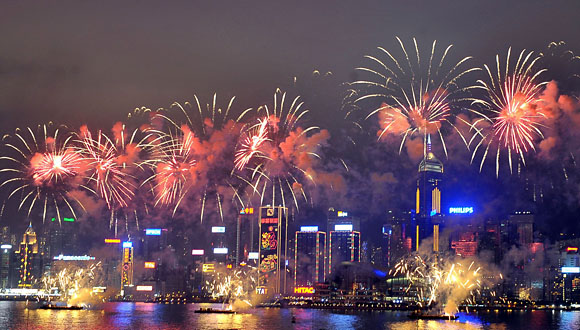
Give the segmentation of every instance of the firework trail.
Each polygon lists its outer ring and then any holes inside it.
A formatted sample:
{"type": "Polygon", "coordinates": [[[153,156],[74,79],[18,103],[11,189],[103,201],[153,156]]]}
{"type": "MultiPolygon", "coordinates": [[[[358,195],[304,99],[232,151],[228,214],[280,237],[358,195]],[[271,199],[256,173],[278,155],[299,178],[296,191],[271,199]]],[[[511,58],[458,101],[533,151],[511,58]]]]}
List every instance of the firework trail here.
{"type": "Polygon", "coordinates": [[[482,280],[482,268],[477,266],[476,262],[465,259],[456,262],[452,256],[444,257],[435,254],[427,255],[422,255],[415,253],[400,260],[390,272],[391,276],[404,276],[408,281],[407,292],[413,289],[416,293],[420,306],[431,306],[436,305],[442,301],[445,305],[444,310],[446,314],[453,315],[457,310],[457,306],[464,301],[474,303],[476,294],[481,294],[482,280]]]}
{"type": "Polygon", "coordinates": [[[424,147],[427,134],[435,134],[439,136],[444,150],[447,155],[444,137],[444,126],[448,126],[457,131],[466,144],[465,139],[454,123],[456,112],[462,109],[461,104],[465,101],[473,101],[467,94],[474,86],[461,87],[457,84],[463,76],[480,69],[467,66],[471,57],[466,57],[451,66],[447,65],[447,57],[453,45],[447,46],[441,55],[436,50],[436,40],[432,45],[427,60],[421,58],[417,41],[413,37],[414,54],[409,52],[401,40],[397,37],[404,59],[399,59],[389,51],[382,47],[378,47],[381,56],[364,56],[372,62],[372,66],[355,68],[369,78],[352,82],[349,99],[354,99],[355,108],[374,108],[364,119],[377,115],[379,120],[380,129],[377,133],[379,140],[390,136],[401,138],[399,154],[407,141],[418,135],[422,138],[424,147]],[[369,100],[375,104],[363,104],[369,100]],[[381,104],[376,107],[377,101],[381,104]]]}
{"type": "Polygon", "coordinates": [[[64,128],[56,128],[51,124],[37,126],[36,130],[29,128],[23,130],[17,129],[13,135],[4,136],[4,147],[8,149],[4,154],[14,154],[10,156],[2,156],[0,159],[7,161],[8,165],[0,170],[0,173],[6,174],[4,180],[0,186],[12,190],[7,199],[20,198],[19,210],[26,210],[28,217],[36,207],[41,207],[44,221],[49,210],[53,210],[60,222],[62,213],[67,209],[76,219],[75,206],[85,210],[82,204],[71,192],[81,187],[86,165],[81,157],[72,146],[73,135],[64,128]]]}
{"type": "Polygon", "coordinates": [[[243,132],[235,156],[235,164],[237,172],[237,176],[249,186],[252,194],[257,193],[260,197],[261,206],[266,201],[272,205],[281,204],[285,206],[292,203],[298,208],[299,200],[309,201],[304,186],[308,183],[315,184],[316,173],[314,169],[316,162],[320,157],[317,152],[329,137],[328,132],[313,126],[305,128],[301,127],[301,120],[310,111],[303,109],[303,103],[298,96],[288,101],[286,94],[278,89],[274,94],[274,100],[272,108],[265,105],[258,108],[256,112],[256,123],[247,125],[243,132]],[[290,197],[292,202],[287,202],[290,197]]]}
{"type": "Polygon", "coordinates": [[[512,156],[516,154],[525,166],[525,154],[530,150],[535,150],[535,143],[537,139],[542,139],[543,135],[541,131],[542,121],[547,116],[543,113],[539,101],[540,93],[547,82],[540,82],[538,77],[546,70],[535,69],[535,65],[539,58],[533,56],[533,52],[528,52],[524,50],[520,53],[514,66],[510,68],[511,47],[507,54],[504,70],[501,68],[500,57],[496,54],[496,68],[495,73],[489,66],[483,65],[488,75],[488,82],[478,79],[479,87],[487,93],[486,98],[473,101],[483,107],[483,111],[471,110],[480,117],[473,122],[472,127],[476,132],[471,139],[470,144],[478,138],[471,157],[472,162],[479,151],[484,152],[481,157],[480,170],[489,154],[492,146],[496,149],[495,155],[496,161],[496,176],[499,176],[500,158],[502,151],[507,152],[510,171],[512,173],[512,156]]]}
{"type": "Polygon", "coordinates": [[[238,123],[250,109],[244,110],[235,118],[232,110],[235,97],[231,98],[225,107],[218,106],[217,95],[214,93],[212,100],[203,106],[198,97],[194,95],[194,102],[181,104],[175,101],[169,109],[159,109],[153,117],[154,126],[158,128],[161,124],[164,135],[160,136],[154,145],[152,157],[148,162],[156,172],[147,181],[153,184],[156,197],[156,205],[172,206],[174,215],[185,199],[193,198],[200,201],[199,209],[201,222],[207,208],[211,208],[223,220],[223,203],[231,196],[232,202],[241,201],[231,175],[234,166],[233,155],[241,125],[238,123]]]}
{"type": "Polygon", "coordinates": [[[231,307],[237,301],[243,301],[247,306],[252,306],[249,300],[251,295],[254,291],[257,283],[257,269],[253,267],[248,267],[240,270],[228,271],[224,269],[215,273],[213,277],[205,282],[204,289],[214,298],[220,298],[224,299],[224,303],[229,303],[231,307]]]}
{"type": "Polygon", "coordinates": [[[99,262],[85,267],[77,266],[71,266],[64,268],[57,272],[52,276],[48,273],[43,276],[40,281],[43,291],[48,294],[56,292],[60,295],[59,301],[65,302],[69,305],[76,305],[77,301],[84,305],[93,300],[91,299],[93,286],[101,284],[100,274],[102,273],[102,264],[99,262]],[[88,296],[85,297],[85,291],[88,291],[88,296]]]}

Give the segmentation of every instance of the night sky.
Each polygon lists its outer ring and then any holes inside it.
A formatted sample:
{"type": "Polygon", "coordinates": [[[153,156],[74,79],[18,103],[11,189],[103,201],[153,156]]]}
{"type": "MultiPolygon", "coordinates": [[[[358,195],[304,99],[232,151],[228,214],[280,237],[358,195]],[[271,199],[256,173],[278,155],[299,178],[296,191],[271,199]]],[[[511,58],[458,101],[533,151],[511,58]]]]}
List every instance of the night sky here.
{"type": "MultiPolygon", "coordinates": [[[[476,2],[442,1],[289,1],[285,2],[189,1],[166,3],[158,1],[100,1],[82,4],[77,1],[29,2],[3,1],[0,8],[0,131],[10,133],[14,128],[43,123],[50,120],[77,126],[87,123],[105,129],[137,107],[168,107],[174,101],[191,100],[194,93],[207,101],[215,91],[223,101],[235,95],[240,110],[270,101],[276,87],[292,86],[311,108],[311,123],[331,130],[334,143],[348,133],[348,124],[340,120],[341,84],[357,77],[353,69],[363,64],[363,55],[374,52],[379,45],[389,49],[396,47],[395,35],[408,42],[415,36],[420,45],[429,46],[435,38],[441,45],[454,44],[454,57],[475,56],[474,64],[492,63],[496,53],[505,54],[508,47],[541,51],[552,41],[564,40],[574,53],[579,54],[580,1],[480,1],[476,2]],[[311,75],[314,70],[333,73],[328,77],[311,75]]],[[[445,161],[451,174],[449,200],[468,199],[488,211],[498,205],[498,213],[511,212],[505,204],[515,196],[523,196],[526,182],[544,180],[553,164],[564,160],[551,159],[549,163],[531,163],[526,178],[507,175],[496,179],[493,168],[478,174],[477,166],[469,166],[469,153],[458,151],[445,161]]],[[[416,164],[404,155],[399,156],[393,146],[377,145],[374,140],[362,137],[358,155],[341,155],[352,162],[353,171],[360,171],[359,182],[368,182],[371,173],[392,175],[392,180],[381,181],[383,190],[371,199],[377,203],[384,200],[391,208],[406,208],[412,198],[416,164]],[[395,196],[408,189],[408,197],[395,196]]],[[[571,231],[578,231],[574,213],[578,210],[577,180],[551,198],[536,212],[555,216],[550,220],[571,231]]],[[[349,206],[353,208],[364,192],[352,192],[349,206]]],[[[320,210],[303,211],[303,217],[322,217],[320,210]]],[[[362,190],[374,190],[370,184],[362,190]]],[[[521,207],[529,205],[525,197],[521,207]]]]}

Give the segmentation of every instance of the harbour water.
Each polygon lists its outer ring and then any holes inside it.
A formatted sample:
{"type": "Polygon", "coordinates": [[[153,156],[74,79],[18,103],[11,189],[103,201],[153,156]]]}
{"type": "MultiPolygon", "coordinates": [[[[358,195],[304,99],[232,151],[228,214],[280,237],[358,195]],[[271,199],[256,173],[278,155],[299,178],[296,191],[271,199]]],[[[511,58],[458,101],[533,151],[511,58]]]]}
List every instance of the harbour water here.
{"type": "Polygon", "coordinates": [[[409,320],[405,311],[353,312],[307,309],[287,309],[269,308],[249,309],[237,314],[195,314],[195,310],[201,307],[212,307],[221,308],[221,305],[201,304],[169,305],[146,303],[107,303],[97,309],[89,310],[44,310],[36,309],[24,302],[0,301],[0,329],[138,329],[142,330],[155,329],[322,329],[395,329],[399,330],[436,329],[532,330],[536,329],[551,330],[580,330],[580,311],[528,311],[461,313],[457,321],[409,320]]]}

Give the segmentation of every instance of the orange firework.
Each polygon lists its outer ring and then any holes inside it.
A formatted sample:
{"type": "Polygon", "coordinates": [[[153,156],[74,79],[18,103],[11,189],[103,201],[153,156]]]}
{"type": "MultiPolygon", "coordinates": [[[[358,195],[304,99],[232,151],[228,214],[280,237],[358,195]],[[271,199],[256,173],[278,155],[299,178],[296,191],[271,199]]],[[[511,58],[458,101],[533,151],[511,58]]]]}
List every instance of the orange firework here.
{"type": "Polygon", "coordinates": [[[472,154],[472,162],[479,150],[484,150],[480,165],[480,171],[492,145],[496,148],[496,175],[499,175],[501,150],[506,150],[509,163],[510,171],[512,171],[512,155],[516,153],[525,165],[524,155],[530,150],[535,150],[536,140],[544,138],[541,131],[542,121],[546,116],[542,112],[539,96],[546,82],[539,82],[538,76],[546,70],[536,70],[534,67],[539,57],[532,57],[533,53],[524,50],[520,53],[514,68],[510,71],[510,63],[511,47],[506,58],[505,70],[501,69],[499,55],[496,56],[497,73],[495,75],[488,66],[484,65],[489,77],[489,82],[479,80],[480,86],[487,94],[485,99],[474,101],[474,104],[479,104],[483,107],[483,111],[474,111],[480,118],[476,119],[472,125],[476,133],[471,140],[479,139],[472,154]]]}
{"type": "Polygon", "coordinates": [[[388,136],[401,137],[399,151],[400,153],[406,141],[413,138],[417,133],[424,141],[429,133],[439,135],[445,153],[447,153],[442,127],[447,124],[461,134],[455,127],[453,120],[456,111],[461,109],[461,102],[471,100],[463,94],[475,86],[459,87],[458,82],[462,76],[479,69],[466,66],[471,57],[465,57],[453,65],[449,66],[445,62],[452,45],[450,45],[439,55],[436,51],[436,40],[432,44],[427,61],[422,61],[417,41],[413,37],[414,54],[409,54],[402,41],[397,37],[404,59],[399,61],[391,52],[379,46],[382,55],[386,55],[385,60],[378,56],[364,56],[372,62],[373,66],[356,68],[359,72],[370,76],[365,79],[356,81],[350,84],[359,90],[351,90],[355,97],[354,104],[356,108],[372,108],[365,119],[378,114],[380,129],[377,134],[380,139],[388,136]],[[381,105],[366,104],[367,100],[378,100],[381,105]]]}
{"type": "Polygon", "coordinates": [[[241,144],[241,147],[236,151],[235,156],[235,169],[242,170],[254,156],[260,153],[260,148],[264,142],[268,140],[267,133],[267,127],[268,121],[267,117],[262,119],[258,119],[258,123],[251,128],[248,132],[246,137],[241,144]]]}

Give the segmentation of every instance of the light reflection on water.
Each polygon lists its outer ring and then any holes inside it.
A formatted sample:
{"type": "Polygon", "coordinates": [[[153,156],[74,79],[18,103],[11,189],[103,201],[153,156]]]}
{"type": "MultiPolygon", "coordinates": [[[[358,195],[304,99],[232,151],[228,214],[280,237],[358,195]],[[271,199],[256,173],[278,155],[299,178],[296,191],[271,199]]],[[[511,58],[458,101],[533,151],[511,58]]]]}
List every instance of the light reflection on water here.
{"type": "MultiPolygon", "coordinates": [[[[200,307],[208,307],[213,305],[207,304],[167,305],[139,303],[106,303],[102,309],[74,311],[40,310],[29,308],[22,302],[0,301],[0,329],[61,329],[65,328],[78,329],[137,329],[141,330],[156,329],[242,329],[372,329],[421,330],[444,329],[487,330],[580,329],[580,312],[563,312],[541,311],[525,312],[460,314],[458,321],[409,320],[406,312],[395,311],[377,312],[353,312],[301,309],[251,309],[245,313],[233,315],[227,314],[197,314],[193,312],[200,307]],[[292,324],[292,315],[296,322],[292,324]]],[[[221,309],[221,304],[213,306],[221,309]]]]}

